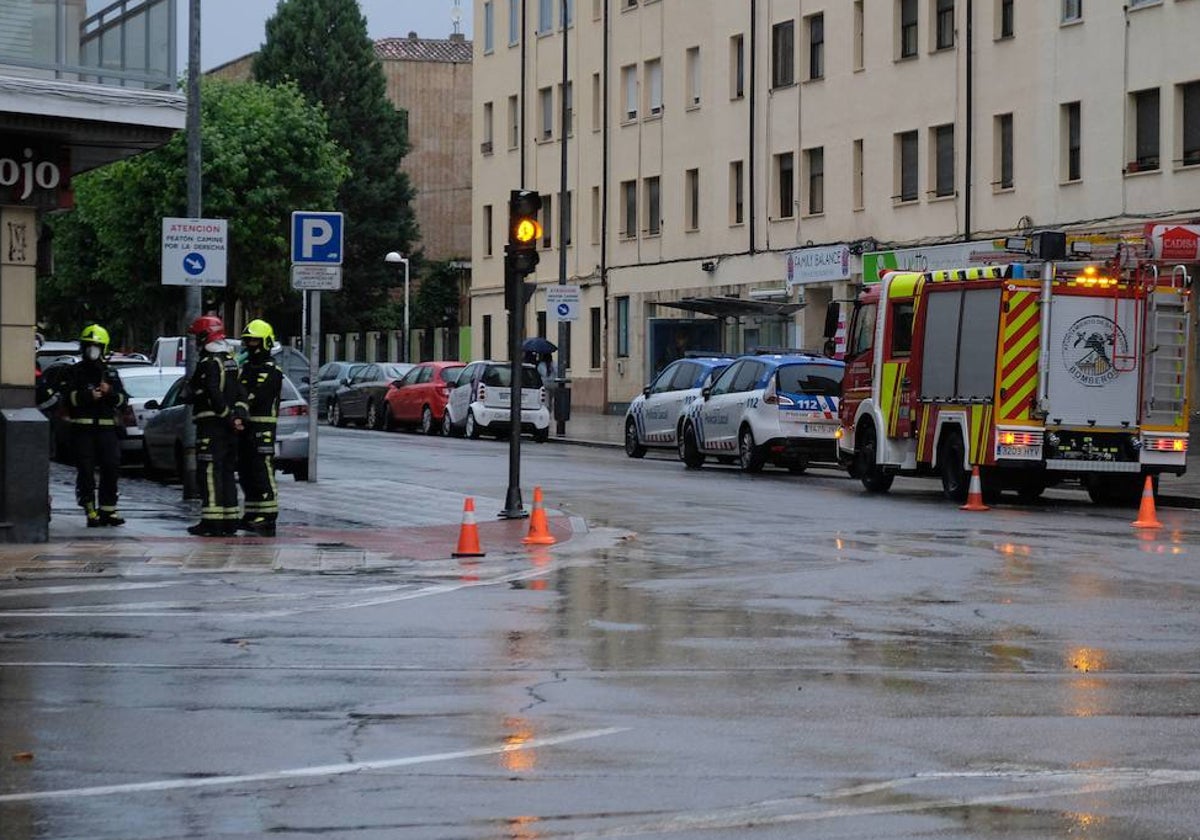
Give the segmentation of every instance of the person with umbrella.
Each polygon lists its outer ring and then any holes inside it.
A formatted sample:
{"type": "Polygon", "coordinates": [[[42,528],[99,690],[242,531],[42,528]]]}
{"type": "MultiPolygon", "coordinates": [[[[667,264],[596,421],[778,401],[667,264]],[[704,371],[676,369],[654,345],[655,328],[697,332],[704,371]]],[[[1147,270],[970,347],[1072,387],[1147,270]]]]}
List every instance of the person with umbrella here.
{"type": "Polygon", "coordinates": [[[552,389],[553,368],[552,355],[557,349],[556,345],[541,337],[532,337],[525,340],[522,344],[522,349],[527,363],[534,364],[547,387],[552,389]]]}

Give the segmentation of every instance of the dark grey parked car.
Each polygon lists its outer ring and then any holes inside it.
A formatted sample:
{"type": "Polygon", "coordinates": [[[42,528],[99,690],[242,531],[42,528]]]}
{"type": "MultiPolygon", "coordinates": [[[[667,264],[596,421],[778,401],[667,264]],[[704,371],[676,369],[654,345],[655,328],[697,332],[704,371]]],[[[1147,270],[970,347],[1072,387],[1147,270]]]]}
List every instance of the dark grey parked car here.
{"type": "Polygon", "coordinates": [[[390,385],[404,376],[415,365],[406,363],[368,363],[356,371],[347,379],[342,380],[343,384],[332,397],[328,411],[328,422],[334,426],[343,426],[350,422],[373,429],[382,429],[385,415],[385,395],[390,385]]]}
{"type": "Polygon", "coordinates": [[[324,418],[327,414],[330,401],[340,387],[359,370],[366,366],[363,362],[331,361],[321,366],[318,372],[317,381],[317,408],[319,417],[324,418]]]}

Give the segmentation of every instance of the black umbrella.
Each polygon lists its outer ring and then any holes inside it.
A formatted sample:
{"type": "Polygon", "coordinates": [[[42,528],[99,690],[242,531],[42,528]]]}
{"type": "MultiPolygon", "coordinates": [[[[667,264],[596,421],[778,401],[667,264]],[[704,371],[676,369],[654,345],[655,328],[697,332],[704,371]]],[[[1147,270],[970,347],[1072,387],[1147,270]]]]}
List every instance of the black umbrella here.
{"type": "Polygon", "coordinates": [[[540,354],[550,354],[556,352],[557,348],[555,344],[542,337],[531,337],[524,340],[522,344],[522,351],[540,354]]]}

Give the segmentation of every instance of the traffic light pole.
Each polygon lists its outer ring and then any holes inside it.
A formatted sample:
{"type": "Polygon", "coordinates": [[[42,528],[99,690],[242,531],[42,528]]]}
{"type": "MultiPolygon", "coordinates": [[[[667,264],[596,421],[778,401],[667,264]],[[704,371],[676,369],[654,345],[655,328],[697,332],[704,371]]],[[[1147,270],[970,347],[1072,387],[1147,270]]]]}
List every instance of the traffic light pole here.
{"type": "MultiPolygon", "coordinates": [[[[187,211],[190,218],[200,218],[202,211],[202,166],[200,85],[201,19],[200,0],[189,0],[189,21],[186,136],[187,180],[187,211]]],[[[183,436],[184,459],[181,480],[184,500],[198,498],[200,494],[197,479],[196,440],[190,402],[185,409],[183,436]]],[[[202,307],[201,289],[193,282],[186,287],[184,321],[189,326],[201,315],[202,307]]],[[[189,380],[196,367],[198,350],[190,335],[184,331],[184,359],[186,375],[189,380]]]]}
{"type": "Polygon", "coordinates": [[[505,506],[498,516],[504,519],[519,519],[529,516],[523,507],[520,483],[521,414],[521,404],[523,380],[523,363],[521,357],[521,348],[524,330],[524,299],[519,290],[524,278],[514,270],[511,256],[505,256],[505,288],[517,287],[518,291],[509,311],[509,357],[511,364],[509,459],[509,475],[505,506]]]}

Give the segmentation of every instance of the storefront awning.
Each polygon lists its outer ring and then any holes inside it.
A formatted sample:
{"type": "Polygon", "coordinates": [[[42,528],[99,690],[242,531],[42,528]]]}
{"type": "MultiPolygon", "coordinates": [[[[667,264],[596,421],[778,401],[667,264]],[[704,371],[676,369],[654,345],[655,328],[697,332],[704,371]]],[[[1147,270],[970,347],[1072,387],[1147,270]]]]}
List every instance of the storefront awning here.
{"type": "Polygon", "coordinates": [[[709,315],[718,318],[751,316],[786,317],[790,316],[804,307],[804,303],[788,303],[748,299],[729,296],[715,296],[713,297],[689,297],[674,301],[655,301],[656,305],[709,315]]]}

